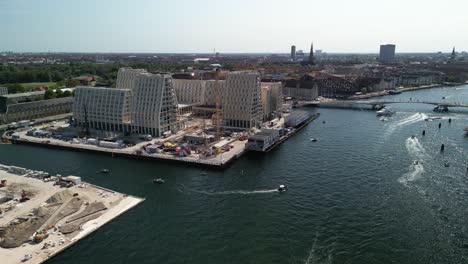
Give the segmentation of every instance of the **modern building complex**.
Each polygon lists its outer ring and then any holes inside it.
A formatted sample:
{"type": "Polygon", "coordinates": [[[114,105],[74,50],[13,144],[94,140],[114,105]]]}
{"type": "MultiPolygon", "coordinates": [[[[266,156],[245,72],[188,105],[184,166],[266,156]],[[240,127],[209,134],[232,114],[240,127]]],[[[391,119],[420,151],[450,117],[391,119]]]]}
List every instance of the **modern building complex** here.
{"type": "Polygon", "coordinates": [[[224,85],[222,102],[223,114],[223,125],[228,128],[245,129],[249,129],[255,127],[259,127],[262,123],[263,116],[261,100],[261,83],[259,73],[254,71],[243,71],[239,72],[231,72],[227,77],[224,85]]]}
{"type": "Polygon", "coordinates": [[[74,116],[77,123],[81,126],[104,130],[125,132],[139,134],[149,134],[155,136],[160,136],[164,133],[170,131],[174,132],[178,130],[180,126],[177,120],[177,100],[171,77],[168,75],[156,74],[152,74],[140,69],[135,69],[123,68],[119,70],[117,80],[117,88],[102,88],[80,87],[76,89],[76,98],[74,102],[74,116]]]}
{"type": "Polygon", "coordinates": [[[396,46],[392,44],[385,44],[387,45],[382,45],[380,46],[379,61],[382,63],[391,63],[395,62],[395,54],[396,46]]]}

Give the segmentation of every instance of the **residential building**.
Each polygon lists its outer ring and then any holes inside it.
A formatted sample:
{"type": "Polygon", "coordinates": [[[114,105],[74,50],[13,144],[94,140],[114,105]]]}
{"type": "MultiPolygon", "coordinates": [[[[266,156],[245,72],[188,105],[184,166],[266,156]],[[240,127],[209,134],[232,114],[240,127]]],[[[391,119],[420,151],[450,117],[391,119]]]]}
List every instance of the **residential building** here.
{"type": "Polygon", "coordinates": [[[261,94],[262,100],[262,105],[263,117],[264,121],[270,120],[274,118],[281,111],[282,105],[282,84],[279,82],[274,83],[270,82],[262,82],[261,84],[262,90],[261,94]]]}
{"type": "Polygon", "coordinates": [[[79,97],[75,102],[74,108],[76,109],[75,118],[80,125],[86,124],[84,112],[87,111],[87,116],[93,115],[92,119],[96,129],[134,133],[141,134],[149,134],[155,136],[160,136],[169,131],[174,132],[179,131],[180,125],[177,120],[178,108],[176,95],[172,81],[172,77],[168,75],[158,74],[152,74],[140,69],[123,68],[119,70],[117,80],[117,88],[98,88],[80,87],[80,92],[83,97],[79,97]],[[83,104],[79,102],[90,102],[87,104],[83,104]]]}
{"type": "Polygon", "coordinates": [[[75,90],[73,109],[74,117],[78,125],[87,128],[102,130],[125,132],[130,132],[131,118],[132,90],[128,89],[109,88],[97,87],[77,87],[75,90]]]}
{"type": "Polygon", "coordinates": [[[223,100],[222,104],[223,110],[223,125],[228,128],[245,129],[249,129],[255,127],[259,127],[262,123],[261,87],[261,83],[259,73],[254,71],[242,71],[238,72],[232,72],[226,77],[223,93],[223,100]]]}
{"type": "Polygon", "coordinates": [[[1,95],[0,98],[0,112],[6,112],[8,104],[9,105],[35,101],[42,100],[44,99],[45,91],[39,91],[35,92],[30,92],[13,94],[9,94],[1,95]]]}
{"type": "Polygon", "coordinates": [[[396,46],[392,44],[388,44],[384,45],[381,45],[380,48],[379,61],[382,63],[391,63],[395,62],[395,54],[396,46]]]}

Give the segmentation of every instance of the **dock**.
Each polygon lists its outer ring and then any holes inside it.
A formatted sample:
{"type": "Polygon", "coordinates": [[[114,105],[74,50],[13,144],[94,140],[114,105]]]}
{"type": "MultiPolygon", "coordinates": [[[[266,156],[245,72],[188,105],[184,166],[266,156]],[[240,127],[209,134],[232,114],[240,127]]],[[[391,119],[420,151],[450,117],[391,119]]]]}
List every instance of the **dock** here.
{"type": "MultiPolygon", "coordinates": [[[[6,180],[6,186],[0,187],[0,253],[3,263],[7,264],[24,262],[34,264],[42,263],[62,252],[98,229],[144,201],[144,199],[120,193],[84,182],[79,182],[74,186],[68,188],[55,185],[55,181],[48,181],[48,173],[35,171],[13,166],[0,165],[0,180],[6,180]],[[23,195],[27,195],[28,199],[22,202],[23,195]]],[[[76,177],[66,177],[74,180],[82,178],[76,177]]]]}
{"type": "Polygon", "coordinates": [[[280,138],[280,140],[268,148],[267,148],[265,152],[269,152],[293,136],[304,128],[320,116],[320,113],[315,113],[317,114],[312,115],[309,119],[304,122],[297,127],[291,132],[280,138]]]}

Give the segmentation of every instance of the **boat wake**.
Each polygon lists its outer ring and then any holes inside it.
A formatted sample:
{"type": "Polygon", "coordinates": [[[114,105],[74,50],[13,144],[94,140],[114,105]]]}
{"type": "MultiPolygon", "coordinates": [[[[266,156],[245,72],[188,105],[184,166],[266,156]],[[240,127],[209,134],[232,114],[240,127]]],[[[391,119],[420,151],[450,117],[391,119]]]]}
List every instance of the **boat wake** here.
{"type": "Polygon", "coordinates": [[[307,258],[304,263],[305,264],[322,263],[326,263],[326,264],[334,262],[332,260],[332,256],[331,252],[328,253],[326,257],[326,259],[319,257],[316,251],[317,251],[317,244],[318,238],[318,234],[317,232],[314,241],[310,250],[307,258]]]}
{"type": "Polygon", "coordinates": [[[411,116],[396,122],[395,123],[396,127],[403,126],[419,122],[420,121],[422,121],[428,118],[428,117],[426,114],[422,113],[418,113],[411,115],[411,116]]]}
{"type": "Polygon", "coordinates": [[[401,183],[406,186],[407,186],[407,184],[415,181],[421,178],[422,176],[425,172],[424,168],[422,164],[419,164],[415,165],[411,165],[409,169],[409,172],[405,174],[397,180],[401,183]]]}
{"type": "Polygon", "coordinates": [[[261,194],[265,194],[278,192],[278,189],[266,189],[247,191],[249,190],[238,190],[224,191],[216,192],[204,191],[189,189],[191,190],[184,190],[179,188],[178,190],[181,192],[188,192],[201,194],[214,196],[223,195],[246,195],[261,194]]]}
{"type": "Polygon", "coordinates": [[[425,149],[422,145],[417,138],[408,138],[406,141],[406,147],[409,154],[413,159],[417,160],[416,164],[412,164],[409,168],[409,172],[404,174],[403,176],[398,179],[398,181],[406,186],[408,183],[413,182],[421,178],[425,171],[423,164],[421,163],[423,159],[427,158],[427,154],[425,149]]]}
{"type": "Polygon", "coordinates": [[[416,137],[414,138],[410,138],[406,139],[406,147],[408,152],[413,158],[422,159],[427,158],[427,153],[425,149],[417,138],[416,137]]]}
{"type": "Polygon", "coordinates": [[[385,132],[385,136],[388,136],[392,134],[397,128],[413,124],[418,122],[423,121],[429,117],[426,114],[422,113],[417,113],[408,117],[392,123],[390,123],[385,132]]]}

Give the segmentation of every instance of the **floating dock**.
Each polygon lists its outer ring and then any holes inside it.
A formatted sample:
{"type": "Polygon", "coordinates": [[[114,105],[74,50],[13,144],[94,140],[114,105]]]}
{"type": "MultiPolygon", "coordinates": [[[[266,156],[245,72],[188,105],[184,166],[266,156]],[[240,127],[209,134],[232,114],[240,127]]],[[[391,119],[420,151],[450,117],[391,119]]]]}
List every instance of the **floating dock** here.
{"type": "Polygon", "coordinates": [[[75,186],[68,188],[55,185],[55,181],[45,172],[39,172],[17,167],[0,165],[0,180],[6,180],[6,186],[0,187],[0,256],[2,256],[2,263],[9,264],[22,262],[36,264],[44,262],[68,248],[109,222],[141,203],[144,199],[120,193],[87,183],[81,182],[81,178],[73,176],[66,178],[76,182],[75,186]]]}

